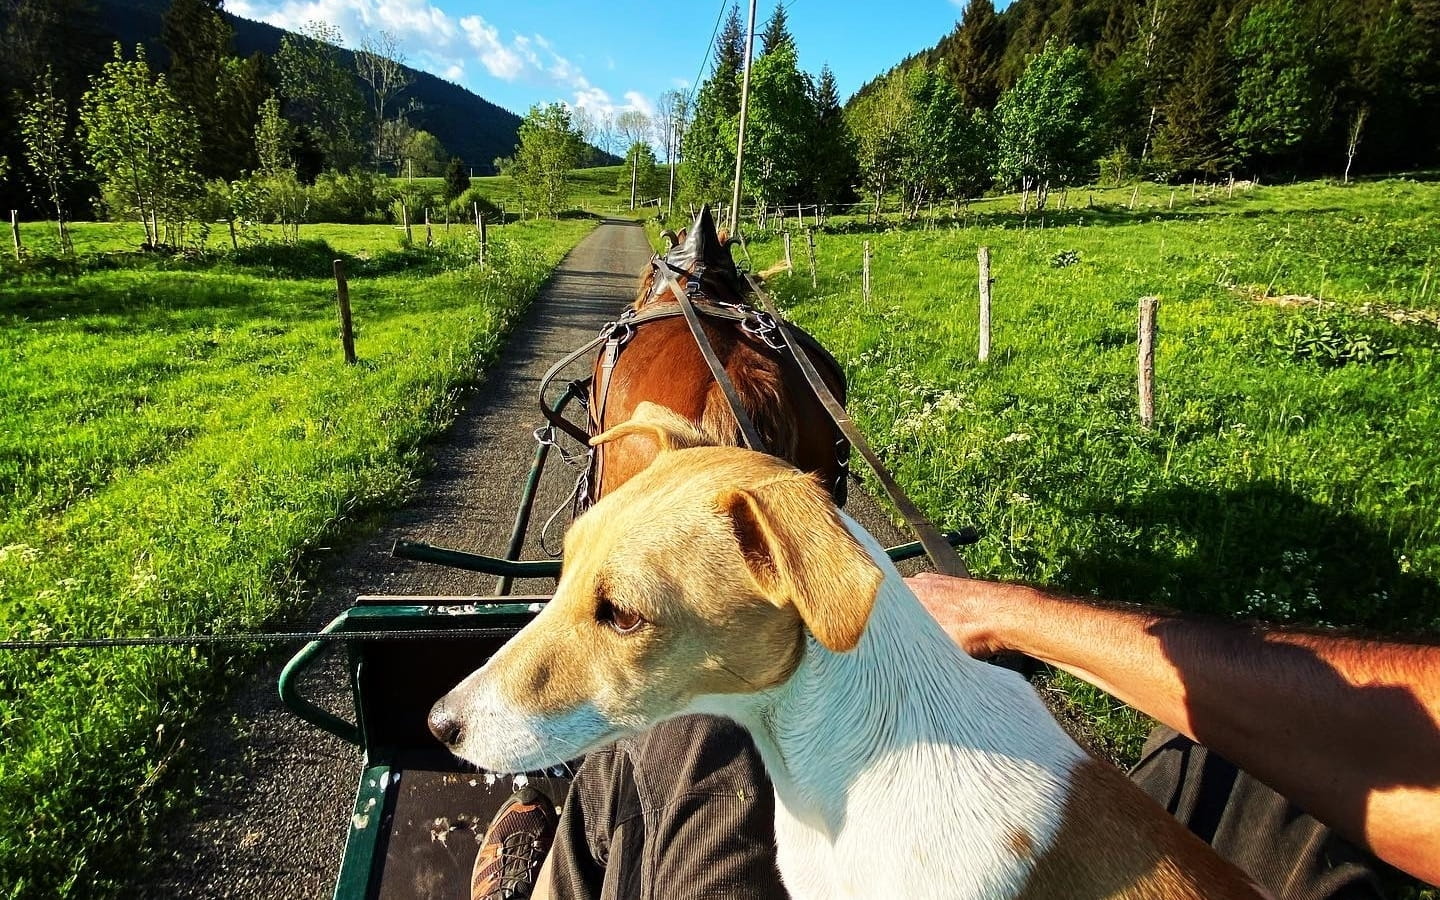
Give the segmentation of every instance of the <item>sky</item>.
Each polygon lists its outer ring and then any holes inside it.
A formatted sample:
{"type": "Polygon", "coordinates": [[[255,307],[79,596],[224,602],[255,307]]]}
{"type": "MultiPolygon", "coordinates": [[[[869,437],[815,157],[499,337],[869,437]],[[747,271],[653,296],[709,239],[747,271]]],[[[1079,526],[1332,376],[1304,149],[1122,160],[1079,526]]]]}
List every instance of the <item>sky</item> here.
{"type": "MultiPolygon", "coordinates": [[[[708,50],[723,0],[683,0],[679,3],[598,0],[594,2],[478,2],[462,0],[225,0],[225,8],[233,14],[294,30],[309,21],[323,21],[338,27],[346,45],[354,48],[366,32],[388,31],[397,38],[407,64],[459,84],[518,115],[539,103],[563,101],[597,116],[634,108],[650,114],[661,92],[689,88],[708,74],[708,50]]],[[[828,63],[836,76],[842,100],[906,56],[932,45],[953,28],[962,4],[948,0],[892,0],[878,5],[854,0],[785,0],[790,29],[796,40],[802,69],[816,75],[828,63]]],[[[773,10],[776,0],[758,0],[757,32],[773,10]]]]}

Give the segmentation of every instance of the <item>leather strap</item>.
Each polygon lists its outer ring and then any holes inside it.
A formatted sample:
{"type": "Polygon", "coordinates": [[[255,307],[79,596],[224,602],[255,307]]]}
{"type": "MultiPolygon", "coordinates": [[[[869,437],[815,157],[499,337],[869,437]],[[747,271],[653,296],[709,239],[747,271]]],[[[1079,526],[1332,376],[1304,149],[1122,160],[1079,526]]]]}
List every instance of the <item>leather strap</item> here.
{"type": "Polygon", "coordinates": [[[749,286],[779,327],[788,347],[810,386],[841,432],[866,460],[906,522],[920,541],[935,568],[942,574],[969,578],[969,570],[954,549],[909,498],[880,460],[821,377],[806,353],[798,347],[798,342],[792,338],[792,326],[783,318],[770,297],[748,272],[744,274],[749,286]]]}
{"type": "Polygon", "coordinates": [[[743,441],[748,449],[764,452],[768,452],[764,442],[744,408],[732,381],[714,350],[704,330],[694,304],[667,269],[656,267],[656,272],[679,303],[681,311],[705,361],[725,397],[738,424],[743,441]]]}

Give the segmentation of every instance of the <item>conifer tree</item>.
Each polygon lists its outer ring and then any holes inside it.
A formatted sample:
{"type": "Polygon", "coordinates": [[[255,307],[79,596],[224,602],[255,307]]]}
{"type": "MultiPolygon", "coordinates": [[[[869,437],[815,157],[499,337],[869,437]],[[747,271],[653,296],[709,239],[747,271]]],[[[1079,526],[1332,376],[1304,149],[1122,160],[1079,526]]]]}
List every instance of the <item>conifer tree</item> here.
{"type": "Polygon", "coordinates": [[[992,109],[998,100],[1000,93],[998,67],[1005,48],[1005,35],[991,0],[969,0],[947,50],[944,63],[954,81],[959,100],[970,108],[992,109]]]}
{"type": "Polygon", "coordinates": [[[788,21],[786,12],[783,4],[777,4],[761,35],[760,51],[761,55],[769,54],[784,44],[789,44],[793,46],[793,38],[788,29],[788,21]]]}

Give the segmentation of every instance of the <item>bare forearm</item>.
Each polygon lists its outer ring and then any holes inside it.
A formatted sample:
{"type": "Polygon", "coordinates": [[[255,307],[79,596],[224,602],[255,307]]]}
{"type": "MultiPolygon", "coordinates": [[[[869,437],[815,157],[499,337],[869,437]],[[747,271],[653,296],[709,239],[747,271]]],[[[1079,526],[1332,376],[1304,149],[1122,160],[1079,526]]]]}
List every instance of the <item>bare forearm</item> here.
{"type": "MultiPolygon", "coordinates": [[[[995,610],[987,619],[984,648],[1018,650],[1071,672],[1222,754],[1316,816],[1397,866],[1433,882],[1440,882],[1440,755],[1440,649],[1271,631],[1084,603],[1020,586],[997,586],[985,598],[995,610]]],[[[937,604],[927,603],[945,625],[947,619],[937,604]]],[[[959,636],[974,642],[975,632],[961,627],[959,636]]]]}

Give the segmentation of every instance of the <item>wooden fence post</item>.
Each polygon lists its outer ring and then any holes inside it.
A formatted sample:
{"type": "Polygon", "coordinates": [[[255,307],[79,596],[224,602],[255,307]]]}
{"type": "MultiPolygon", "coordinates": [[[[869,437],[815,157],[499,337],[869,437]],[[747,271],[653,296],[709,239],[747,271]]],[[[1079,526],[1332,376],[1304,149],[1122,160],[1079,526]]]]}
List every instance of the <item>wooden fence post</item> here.
{"type": "Polygon", "coordinates": [[[1175,191],[1173,187],[1169,198],[1168,209],[1173,210],[1174,203],[1175,197],[1175,191]]]}
{"type": "Polygon", "coordinates": [[[402,223],[405,233],[407,246],[413,244],[413,236],[411,228],[407,202],[401,201],[402,223]]]}
{"type": "Polygon", "coordinates": [[[816,250],[813,230],[807,230],[807,234],[808,252],[810,271],[812,278],[812,290],[818,288],[818,281],[816,261],[816,250]]]}
{"type": "Polygon", "coordinates": [[[1155,364],[1154,359],[1158,297],[1142,297],[1139,302],[1138,359],[1138,379],[1139,413],[1141,425],[1147,428],[1153,426],[1154,414],[1154,386],[1155,364]]]}
{"type": "Polygon", "coordinates": [[[355,352],[351,311],[344,259],[335,259],[333,266],[337,289],[337,300],[340,316],[341,338],[345,359],[348,364],[355,364],[357,360],[355,352]]]}
{"type": "Polygon", "coordinates": [[[1233,172],[1229,173],[1229,181],[1227,189],[1227,199],[1233,198],[1235,179],[1233,172]]]}
{"type": "Polygon", "coordinates": [[[16,260],[21,260],[23,256],[23,252],[19,225],[18,220],[18,210],[11,209],[11,225],[14,253],[16,260]]]}
{"type": "Polygon", "coordinates": [[[433,235],[430,214],[430,209],[427,207],[424,212],[424,220],[426,239],[426,246],[429,247],[433,246],[433,235]]]}
{"type": "Polygon", "coordinates": [[[783,232],[784,238],[784,249],[787,272],[793,272],[792,247],[792,239],[791,232],[787,230],[783,232]]]}
{"type": "Polygon", "coordinates": [[[479,261],[482,268],[484,268],[488,245],[488,238],[486,222],[483,213],[477,214],[477,226],[479,241],[479,261]]]}
{"type": "Polygon", "coordinates": [[[870,307],[871,299],[871,244],[867,239],[863,244],[862,292],[864,305],[868,311],[870,307]]]}
{"type": "Polygon", "coordinates": [[[1137,202],[1140,185],[1138,180],[1133,191],[1129,206],[1129,209],[1133,211],[1137,202]]]}
{"type": "Polygon", "coordinates": [[[979,279],[979,344],[978,357],[981,362],[987,362],[991,347],[991,291],[993,280],[990,274],[990,251],[988,247],[981,246],[978,251],[979,279]]]}

